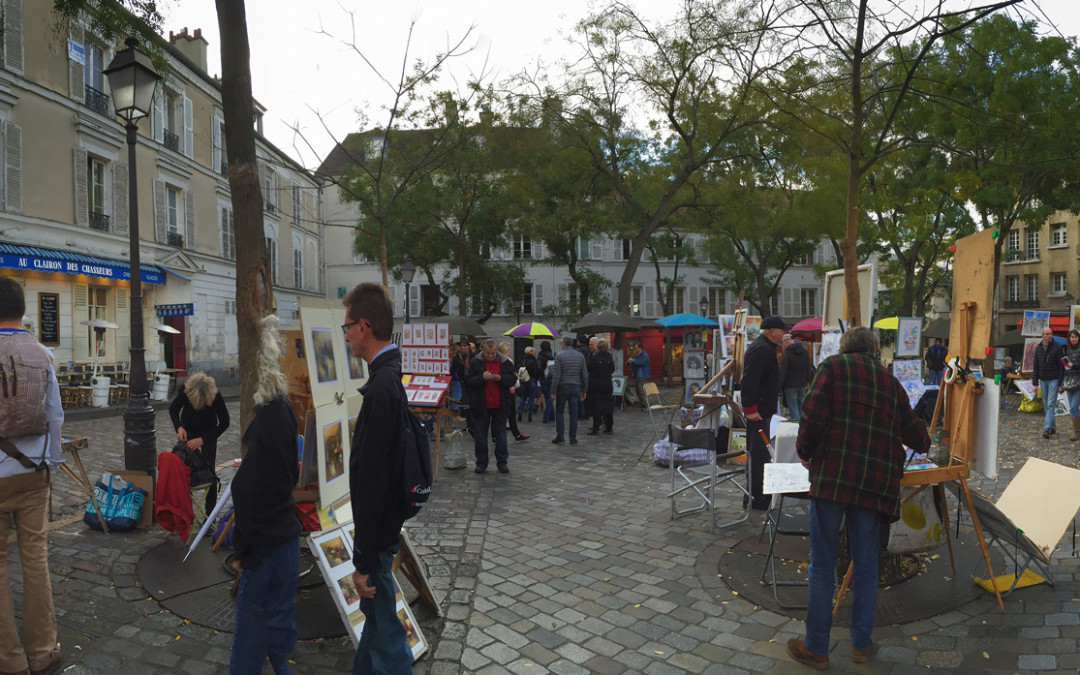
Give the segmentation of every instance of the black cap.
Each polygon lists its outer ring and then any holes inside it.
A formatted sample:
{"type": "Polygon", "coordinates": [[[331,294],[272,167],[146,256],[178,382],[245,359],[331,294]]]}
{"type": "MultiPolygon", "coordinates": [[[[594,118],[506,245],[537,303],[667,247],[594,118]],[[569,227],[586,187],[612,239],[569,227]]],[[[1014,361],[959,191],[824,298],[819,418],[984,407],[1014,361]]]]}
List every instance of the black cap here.
{"type": "Polygon", "coordinates": [[[761,330],[772,329],[776,329],[789,330],[790,328],[783,320],[780,316],[770,316],[763,319],[760,326],[761,330]]]}
{"type": "Polygon", "coordinates": [[[466,344],[470,343],[470,338],[466,335],[460,335],[457,344],[466,344]]]}
{"type": "Polygon", "coordinates": [[[579,333],[576,338],[577,342],[583,344],[587,344],[589,341],[589,336],[583,333],[579,333]]]}

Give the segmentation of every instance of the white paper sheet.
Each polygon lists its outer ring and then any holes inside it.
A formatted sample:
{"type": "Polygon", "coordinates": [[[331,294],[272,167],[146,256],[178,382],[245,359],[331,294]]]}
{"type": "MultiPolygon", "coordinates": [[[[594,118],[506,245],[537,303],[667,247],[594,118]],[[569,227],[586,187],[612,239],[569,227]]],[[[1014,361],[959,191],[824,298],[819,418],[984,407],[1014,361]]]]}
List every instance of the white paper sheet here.
{"type": "Polygon", "coordinates": [[[769,463],[764,465],[763,486],[763,494],[770,494],[808,492],[810,488],[809,471],[800,463],[769,463]]]}

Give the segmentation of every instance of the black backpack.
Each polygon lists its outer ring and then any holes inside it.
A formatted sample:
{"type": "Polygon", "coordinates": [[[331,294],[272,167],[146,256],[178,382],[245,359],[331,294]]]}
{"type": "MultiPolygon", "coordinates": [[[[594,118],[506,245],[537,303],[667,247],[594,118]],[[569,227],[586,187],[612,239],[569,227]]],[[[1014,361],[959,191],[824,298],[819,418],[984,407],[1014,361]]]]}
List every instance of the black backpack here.
{"type": "Polygon", "coordinates": [[[427,432],[409,409],[403,394],[401,405],[401,433],[403,457],[402,508],[403,520],[408,520],[417,515],[430,496],[432,481],[431,452],[427,432]]]}

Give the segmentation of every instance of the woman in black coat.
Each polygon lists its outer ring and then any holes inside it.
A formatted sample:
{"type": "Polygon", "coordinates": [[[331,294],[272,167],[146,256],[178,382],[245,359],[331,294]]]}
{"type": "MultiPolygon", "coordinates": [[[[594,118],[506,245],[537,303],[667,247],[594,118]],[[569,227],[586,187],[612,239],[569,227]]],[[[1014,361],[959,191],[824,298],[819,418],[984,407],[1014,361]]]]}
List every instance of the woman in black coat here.
{"type": "Polygon", "coordinates": [[[595,435],[599,432],[602,422],[604,433],[613,433],[613,389],[612,378],[615,368],[614,360],[609,351],[609,343],[602,339],[597,342],[597,351],[591,355],[588,361],[588,386],[586,400],[593,418],[593,423],[588,435],[595,435]]]}
{"type": "MultiPolygon", "coordinates": [[[[212,376],[196,372],[188,377],[184,387],[177,395],[168,410],[179,442],[183,443],[194,453],[201,456],[211,471],[216,472],[216,448],[217,440],[230,424],[229,412],[212,376]]],[[[217,499],[217,483],[215,479],[206,494],[205,506],[207,514],[215,507],[217,499]]]]}

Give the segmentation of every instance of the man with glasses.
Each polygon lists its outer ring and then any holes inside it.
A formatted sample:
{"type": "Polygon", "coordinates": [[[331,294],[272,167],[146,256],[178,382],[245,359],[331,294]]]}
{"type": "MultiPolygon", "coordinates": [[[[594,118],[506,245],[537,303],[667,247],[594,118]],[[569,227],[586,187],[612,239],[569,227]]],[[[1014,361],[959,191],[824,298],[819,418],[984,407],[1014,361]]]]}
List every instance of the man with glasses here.
{"type": "Polygon", "coordinates": [[[1053,331],[1047,326],[1042,332],[1042,339],[1035,349],[1032,382],[1035,387],[1041,386],[1041,392],[1044,408],[1044,419],[1042,437],[1048,440],[1056,431],[1056,414],[1058,394],[1062,392],[1061,382],[1064,372],[1062,361],[1064,354],[1063,348],[1053,340],[1053,331]]]}

